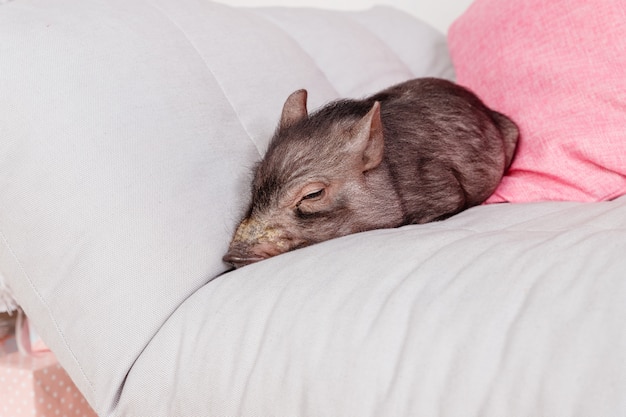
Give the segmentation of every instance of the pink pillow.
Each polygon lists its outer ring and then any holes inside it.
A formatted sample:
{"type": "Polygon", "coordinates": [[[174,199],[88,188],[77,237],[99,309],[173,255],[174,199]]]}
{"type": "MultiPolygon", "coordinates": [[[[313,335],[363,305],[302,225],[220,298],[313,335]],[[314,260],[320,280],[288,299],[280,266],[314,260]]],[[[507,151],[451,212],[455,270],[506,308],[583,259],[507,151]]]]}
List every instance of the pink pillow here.
{"type": "Polygon", "coordinates": [[[600,201],[626,194],[626,0],[477,0],[452,26],[449,33],[449,44],[459,83],[472,89],[491,107],[510,116],[519,124],[521,135],[517,154],[510,170],[488,202],[520,202],[546,200],[600,201]]]}

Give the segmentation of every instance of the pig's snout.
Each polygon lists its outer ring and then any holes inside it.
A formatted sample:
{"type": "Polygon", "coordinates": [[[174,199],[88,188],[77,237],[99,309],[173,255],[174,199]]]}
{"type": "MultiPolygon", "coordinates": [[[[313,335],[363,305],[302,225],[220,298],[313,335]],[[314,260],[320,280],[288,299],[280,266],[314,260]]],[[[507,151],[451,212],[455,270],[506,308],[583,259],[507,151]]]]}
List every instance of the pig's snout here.
{"type": "Polygon", "coordinates": [[[230,244],[229,249],[225,256],[223,257],[223,261],[232,265],[237,268],[272,257],[287,251],[287,246],[279,231],[255,219],[245,219],[238,227],[233,239],[230,244]]]}
{"type": "Polygon", "coordinates": [[[281,252],[276,251],[276,247],[265,242],[256,243],[252,246],[233,242],[230,246],[228,251],[223,258],[223,261],[230,264],[236,268],[240,268],[249,264],[263,260],[281,253],[281,252]]]}
{"type": "Polygon", "coordinates": [[[223,261],[231,265],[236,268],[239,268],[266,258],[248,253],[245,249],[231,248],[226,254],[223,258],[223,261]]]}

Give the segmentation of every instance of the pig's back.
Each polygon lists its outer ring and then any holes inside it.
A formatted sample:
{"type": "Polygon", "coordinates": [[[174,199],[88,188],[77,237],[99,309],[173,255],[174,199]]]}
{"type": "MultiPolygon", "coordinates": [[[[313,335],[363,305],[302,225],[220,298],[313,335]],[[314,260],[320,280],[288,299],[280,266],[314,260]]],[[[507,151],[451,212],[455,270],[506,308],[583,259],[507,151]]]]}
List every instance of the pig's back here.
{"type": "Polygon", "coordinates": [[[488,108],[472,92],[445,80],[426,78],[408,81],[385,90],[366,100],[368,104],[378,100],[381,104],[381,113],[385,142],[385,159],[407,212],[406,223],[422,223],[447,217],[469,207],[482,203],[494,191],[511,159],[517,137],[515,123],[500,120],[500,114],[495,118],[493,111],[488,108]],[[507,146],[500,125],[507,127],[507,146]]]}

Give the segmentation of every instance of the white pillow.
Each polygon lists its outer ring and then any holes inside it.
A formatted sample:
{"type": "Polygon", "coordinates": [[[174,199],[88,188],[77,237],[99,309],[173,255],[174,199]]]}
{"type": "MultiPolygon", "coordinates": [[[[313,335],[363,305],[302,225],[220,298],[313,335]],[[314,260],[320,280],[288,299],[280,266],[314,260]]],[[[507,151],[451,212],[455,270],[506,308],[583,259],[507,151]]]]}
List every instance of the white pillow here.
{"type": "Polygon", "coordinates": [[[186,0],[133,1],[21,0],[2,5],[0,14],[0,271],[37,329],[97,411],[105,415],[114,404],[125,377],[135,360],[167,319],[185,299],[228,267],[220,260],[246,202],[250,168],[259,159],[276,124],[285,97],[296,88],[309,88],[311,109],[346,93],[358,95],[413,77],[426,75],[450,77],[452,72],[443,36],[407,15],[384,7],[360,13],[342,12],[236,9],[206,1],[186,0]],[[340,37],[345,44],[343,48],[327,48],[340,37]]]}
{"type": "Polygon", "coordinates": [[[0,313],[5,312],[9,312],[17,309],[17,304],[12,293],[5,283],[4,277],[0,272],[0,313]]]}

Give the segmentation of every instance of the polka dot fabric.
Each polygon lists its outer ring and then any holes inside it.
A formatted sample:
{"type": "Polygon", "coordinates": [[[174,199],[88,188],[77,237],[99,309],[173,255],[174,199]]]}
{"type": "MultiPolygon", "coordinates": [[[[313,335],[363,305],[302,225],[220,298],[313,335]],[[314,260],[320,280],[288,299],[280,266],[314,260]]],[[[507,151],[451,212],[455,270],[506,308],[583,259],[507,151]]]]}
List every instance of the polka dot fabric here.
{"type": "Polygon", "coordinates": [[[16,352],[0,358],[0,417],[97,417],[61,366],[60,366],[52,353],[48,352],[34,356],[27,356],[16,352]]]}

